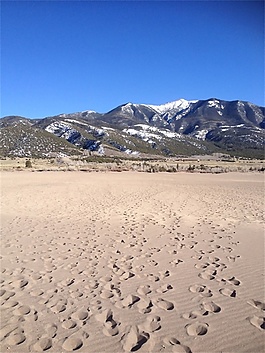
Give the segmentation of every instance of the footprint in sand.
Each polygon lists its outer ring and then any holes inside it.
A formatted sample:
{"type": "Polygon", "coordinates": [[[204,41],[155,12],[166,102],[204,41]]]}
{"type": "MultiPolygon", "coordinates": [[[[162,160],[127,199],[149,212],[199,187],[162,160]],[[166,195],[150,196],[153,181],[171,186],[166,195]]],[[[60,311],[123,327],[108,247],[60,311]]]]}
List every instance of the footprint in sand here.
{"type": "Polygon", "coordinates": [[[139,301],[137,306],[139,310],[139,312],[143,314],[150,313],[152,309],[153,305],[151,300],[148,298],[140,298],[140,301],[139,301]]]}
{"type": "Polygon", "coordinates": [[[170,271],[168,270],[164,270],[166,271],[160,271],[159,274],[159,279],[163,279],[170,276],[170,271]]]}
{"type": "Polygon", "coordinates": [[[104,325],[103,329],[103,333],[107,336],[114,336],[118,334],[119,332],[117,325],[117,323],[113,320],[111,321],[107,321],[104,325]]]}
{"type": "Polygon", "coordinates": [[[62,322],[62,327],[66,329],[71,329],[76,327],[77,325],[75,321],[71,319],[69,319],[62,322]]]}
{"type": "Polygon", "coordinates": [[[100,313],[95,315],[95,319],[100,322],[104,324],[105,323],[108,321],[112,321],[113,319],[113,313],[111,309],[106,309],[104,310],[100,313]]]}
{"type": "Polygon", "coordinates": [[[33,346],[36,351],[39,352],[45,351],[51,348],[52,346],[52,341],[51,339],[46,337],[43,337],[39,339],[34,345],[35,346],[33,346]]]}
{"type": "Polygon", "coordinates": [[[216,274],[217,274],[217,271],[215,270],[207,270],[205,271],[204,271],[198,274],[199,277],[203,279],[212,280],[214,279],[216,274]]]}
{"type": "Polygon", "coordinates": [[[90,289],[97,289],[99,285],[98,281],[94,280],[90,280],[88,285],[85,286],[85,288],[90,289]]]}
{"type": "Polygon", "coordinates": [[[167,310],[172,310],[174,309],[174,305],[173,303],[162,298],[157,298],[155,301],[156,306],[158,306],[160,308],[169,311],[167,310]]]}
{"type": "Polygon", "coordinates": [[[112,280],[112,276],[107,275],[105,276],[104,276],[100,278],[100,282],[105,283],[113,281],[112,280]]]}
{"type": "Polygon", "coordinates": [[[186,319],[197,319],[203,316],[207,316],[208,315],[208,311],[204,309],[203,308],[202,306],[201,310],[195,310],[188,313],[182,315],[183,318],[186,319]]]}
{"type": "Polygon", "coordinates": [[[129,271],[127,271],[123,273],[120,277],[122,280],[127,280],[135,276],[135,274],[129,271]]]}
{"type": "Polygon", "coordinates": [[[100,294],[100,297],[104,299],[109,299],[113,297],[114,295],[114,293],[110,290],[102,290],[100,294]]]}
{"type": "Polygon", "coordinates": [[[7,291],[3,289],[2,291],[1,289],[1,297],[2,297],[1,299],[5,301],[6,301],[15,295],[15,292],[11,291],[7,291]]]}
{"type": "Polygon", "coordinates": [[[155,291],[158,293],[165,293],[170,290],[173,289],[173,286],[169,284],[166,284],[162,286],[155,291]]]}
{"type": "Polygon", "coordinates": [[[172,264],[174,266],[180,265],[179,264],[184,262],[184,261],[180,259],[176,259],[170,262],[170,264],[172,264]]]}
{"type": "Polygon", "coordinates": [[[154,332],[160,329],[161,327],[160,322],[161,318],[158,316],[149,316],[143,324],[141,324],[141,329],[142,327],[143,331],[150,333],[154,332]]]}
{"type": "Polygon", "coordinates": [[[28,281],[25,279],[18,279],[13,282],[11,282],[11,283],[13,287],[19,289],[23,289],[26,285],[27,287],[28,281]]]}
{"type": "Polygon", "coordinates": [[[58,302],[60,303],[58,303],[50,309],[52,310],[55,314],[58,314],[66,310],[66,305],[62,303],[58,302]]]}
{"type": "Polygon", "coordinates": [[[259,309],[263,311],[265,311],[265,303],[264,303],[260,301],[253,300],[249,300],[247,303],[257,309],[259,309]]]}
{"type": "Polygon", "coordinates": [[[84,295],[83,293],[78,290],[80,289],[75,289],[77,290],[69,291],[69,294],[71,298],[76,299],[80,298],[84,295]]]}
{"type": "Polygon", "coordinates": [[[206,323],[195,322],[195,323],[190,324],[186,326],[186,330],[188,335],[191,336],[198,336],[205,335],[208,331],[208,324],[206,323]]]}
{"type": "Polygon", "coordinates": [[[61,347],[67,351],[73,351],[77,350],[83,346],[83,341],[78,337],[71,336],[67,338],[66,339],[61,347]]]}
{"type": "Polygon", "coordinates": [[[112,310],[108,309],[105,309],[100,313],[95,316],[96,320],[102,323],[103,325],[103,333],[107,336],[114,336],[118,334],[119,333],[118,328],[118,324],[114,319],[112,310]]]}
{"type": "Polygon", "coordinates": [[[7,337],[6,342],[9,345],[14,346],[18,345],[22,343],[26,340],[26,336],[21,332],[22,333],[16,333],[12,334],[7,337]]]}
{"type": "Polygon", "coordinates": [[[151,293],[152,291],[151,286],[149,285],[141,285],[137,290],[137,292],[141,295],[146,295],[151,293]]]}
{"type": "Polygon", "coordinates": [[[265,317],[263,316],[258,316],[254,315],[254,316],[247,318],[252,325],[261,330],[265,330],[265,317]]]}
{"type": "Polygon", "coordinates": [[[134,304],[140,300],[141,299],[137,296],[135,295],[131,295],[131,294],[129,295],[125,298],[121,300],[121,303],[123,307],[126,307],[131,308],[134,304]]]}
{"type": "Polygon", "coordinates": [[[196,285],[193,285],[189,287],[189,291],[193,293],[199,293],[201,296],[206,297],[211,297],[213,295],[210,289],[209,289],[204,285],[200,285],[194,284],[196,285]]]}
{"type": "Polygon", "coordinates": [[[206,263],[197,264],[196,263],[194,267],[198,269],[204,269],[208,267],[209,265],[210,267],[210,263],[206,262],[206,263]]]}
{"type": "Polygon", "coordinates": [[[151,273],[146,275],[148,278],[148,279],[153,281],[156,282],[160,280],[159,276],[155,275],[151,273]]]}
{"type": "Polygon", "coordinates": [[[229,252],[229,253],[233,251],[234,249],[230,247],[226,247],[222,250],[225,252],[229,252]]]}
{"type": "Polygon", "coordinates": [[[103,323],[108,321],[112,316],[112,310],[108,309],[106,309],[104,310],[98,314],[95,315],[95,319],[100,322],[103,323]]]}
{"type": "Polygon", "coordinates": [[[222,288],[218,291],[223,295],[228,297],[232,297],[235,298],[236,296],[236,291],[232,289],[226,288],[222,288]]]}
{"type": "Polygon", "coordinates": [[[44,294],[44,291],[41,289],[37,289],[39,288],[32,290],[30,293],[31,296],[36,297],[40,296],[44,294]]]}
{"type": "Polygon", "coordinates": [[[213,262],[211,265],[211,267],[218,268],[219,271],[222,271],[226,269],[227,268],[226,264],[219,262],[213,262]]]}
{"type": "Polygon", "coordinates": [[[57,332],[57,326],[54,324],[48,324],[44,327],[47,334],[50,338],[54,338],[56,336],[57,332]]]}
{"type": "Polygon", "coordinates": [[[216,262],[220,261],[220,258],[215,256],[209,256],[208,258],[211,262],[215,263],[213,262],[216,262]]]}
{"type": "Polygon", "coordinates": [[[126,352],[129,352],[136,351],[139,349],[146,343],[150,336],[147,332],[140,330],[138,326],[131,326],[128,330],[128,332],[122,336],[121,340],[123,343],[123,347],[126,352]]]}
{"type": "Polygon", "coordinates": [[[75,320],[83,321],[87,319],[89,314],[88,315],[88,311],[85,309],[81,309],[75,312],[71,315],[71,318],[75,320]]]}
{"type": "Polygon", "coordinates": [[[234,277],[229,278],[227,281],[232,284],[237,286],[240,285],[241,282],[233,276],[234,277]]]}
{"type": "Polygon", "coordinates": [[[173,249],[169,250],[166,252],[171,255],[175,255],[179,252],[177,250],[173,249]]]}
{"type": "Polygon", "coordinates": [[[203,309],[209,312],[214,313],[219,313],[221,311],[221,307],[216,304],[212,301],[210,302],[206,302],[202,304],[201,305],[202,309],[203,309]]]}
{"type": "Polygon", "coordinates": [[[12,300],[12,299],[10,300],[6,300],[2,305],[3,308],[12,308],[18,305],[19,304],[16,300],[12,300]]]}
{"type": "Polygon", "coordinates": [[[67,287],[72,286],[70,285],[74,284],[75,280],[74,278],[69,278],[65,280],[60,283],[60,286],[67,287]]]}
{"type": "Polygon", "coordinates": [[[195,255],[193,256],[190,257],[196,260],[201,260],[204,258],[200,255],[195,255]]]}
{"type": "Polygon", "coordinates": [[[173,337],[165,337],[163,341],[163,343],[167,346],[173,346],[172,348],[172,352],[175,353],[192,353],[189,347],[181,344],[179,340],[173,337]]]}
{"type": "Polygon", "coordinates": [[[147,260],[147,264],[148,262],[151,266],[155,266],[154,267],[158,265],[158,262],[152,259],[151,260],[147,260]]]}
{"type": "Polygon", "coordinates": [[[6,290],[5,289],[1,289],[0,292],[0,296],[2,297],[6,292],[6,290]]]}
{"type": "Polygon", "coordinates": [[[31,310],[29,306],[25,305],[24,305],[20,306],[21,307],[15,309],[13,312],[14,315],[21,316],[27,315],[29,314],[31,310]]]}
{"type": "Polygon", "coordinates": [[[12,323],[10,321],[10,323],[0,329],[0,340],[4,340],[3,339],[11,336],[12,335],[20,333],[23,333],[21,329],[19,329],[18,322],[12,323]]]}
{"type": "Polygon", "coordinates": [[[112,297],[114,296],[119,297],[121,296],[121,292],[117,285],[116,287],[115,284],[109,282],[104,285],[101,295],[102,293],[102,297],[107,296],[112,297]]]}
{"type": "Polygon", "coordinates": [[[239,257],[240,259],[240,255],[235,256],[233,255],[229,255],[231,256],[226,256],[226,258],[227,258],[229,262],[235,262],[239,257]]]}

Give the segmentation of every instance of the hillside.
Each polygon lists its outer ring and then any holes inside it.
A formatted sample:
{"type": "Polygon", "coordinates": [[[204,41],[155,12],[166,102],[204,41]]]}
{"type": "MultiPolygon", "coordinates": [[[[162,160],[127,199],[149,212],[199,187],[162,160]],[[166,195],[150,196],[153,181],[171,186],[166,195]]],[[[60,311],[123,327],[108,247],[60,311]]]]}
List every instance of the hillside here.
{"type": "Polygon", "coordinates": [[[216,152],[227,153],[234,156],[264,158],[264,134],[265,122],[264,107],[259,107],[249,102],[235,101],[229,102],[212,98],[208,100],[187,101],[183,99],[161,105],[153,105],[126,103],[104,114],[88,111],[60,115],[38,119],[28,119],[24,117],[13,116],[5,117],[0,120],[1,133],[0,142],[0,154],[4,156],[49,157],[55,153],[66,155],[95,152],[101,155],[122,153],[136,157],[145,154],[162,156],[197,155],[210,154],[216,152]]]}

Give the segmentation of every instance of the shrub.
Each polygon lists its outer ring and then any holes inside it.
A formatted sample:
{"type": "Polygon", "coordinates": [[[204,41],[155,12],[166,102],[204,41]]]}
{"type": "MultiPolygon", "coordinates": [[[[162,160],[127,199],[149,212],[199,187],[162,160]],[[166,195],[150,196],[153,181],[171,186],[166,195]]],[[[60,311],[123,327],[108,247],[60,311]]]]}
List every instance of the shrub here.
{"type": "Polygon", "coordinates": [[[28,168],[32,168],[32,164],[30,160],[26,160],[25,167],[28,168]]]}
{"type": "Polygon", "coordinates": [[[191,172],[195,170],[195,165],[191,166],[190,164],[187,170],[187,171],[191,172]]]}

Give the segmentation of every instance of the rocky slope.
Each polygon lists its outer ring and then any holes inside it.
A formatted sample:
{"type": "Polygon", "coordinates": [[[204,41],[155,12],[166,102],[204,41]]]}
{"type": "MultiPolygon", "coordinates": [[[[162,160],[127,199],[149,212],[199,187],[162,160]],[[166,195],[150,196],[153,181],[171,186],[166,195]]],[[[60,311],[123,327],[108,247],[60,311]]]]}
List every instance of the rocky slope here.
{"type": "Polygon", "coordinates": [[[96,151],[101,154],[105,154],[108,149],[114,154],[118,152],[134,155],[140,155],[144,153],[169,156],[199,154],[205,154],[215,152],[221,152],[250,157],[262,158],[264,154],[265,108],[248,102],[238,101],[229,102],[213,98],[206,100],[188,101],[183,99],[161,105],[153,105],[126,103],[104,114],[88,111],[60,115],[37,120],[28,119],[20,117],[5,117],[1,119],[0,154],[5,155],[48,156],[52,153],[77,154],[85,150],[90,151],[96,151]]]}

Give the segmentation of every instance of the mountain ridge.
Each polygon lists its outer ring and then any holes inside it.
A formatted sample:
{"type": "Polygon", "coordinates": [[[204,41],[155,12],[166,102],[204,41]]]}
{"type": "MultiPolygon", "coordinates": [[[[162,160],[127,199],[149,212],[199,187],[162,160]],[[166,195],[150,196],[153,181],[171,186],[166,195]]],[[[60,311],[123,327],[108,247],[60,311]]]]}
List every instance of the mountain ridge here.
{"type": "MultiPolygon", "coordinates": [[[[28,124],[30,128],[39,133],[43,130],[74,145],[74,149],[94,151],[104,154],[104,148],[111,148],[127,154],[137,154],[146,153],[173,156],[181,154],[201,153],[205,154],[215,152],[219,150],[228,153],[246,156],[253,154],[261,159],[264,154],[265,108],[249,102],[237,100],[227,101],[216,98],[212,98],[205,100],[193,100],[189,101],[182,98],[178,100],[159,105],[137,104],[129,102],[120,105],[105,113],[100,113],[90,110],[46,117],[38,119],[32,119],[16,116],[8,116],[0,119],[1,131],[8,134],[7,128],[15,124],[28,124]]],[[[0,153],[5,155],[12,154],[12,148],[3,148],[3,144],[0,139],[0,153]]]]}

